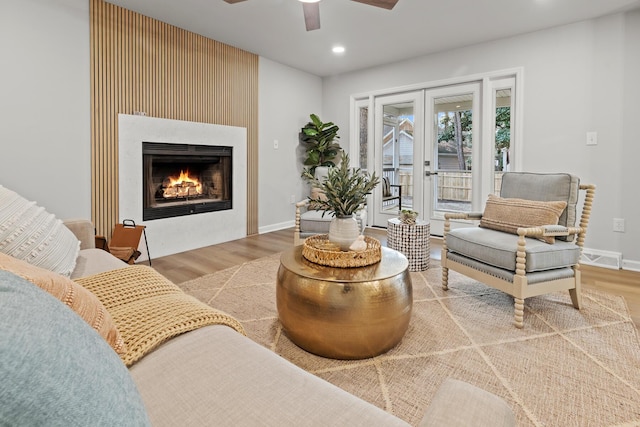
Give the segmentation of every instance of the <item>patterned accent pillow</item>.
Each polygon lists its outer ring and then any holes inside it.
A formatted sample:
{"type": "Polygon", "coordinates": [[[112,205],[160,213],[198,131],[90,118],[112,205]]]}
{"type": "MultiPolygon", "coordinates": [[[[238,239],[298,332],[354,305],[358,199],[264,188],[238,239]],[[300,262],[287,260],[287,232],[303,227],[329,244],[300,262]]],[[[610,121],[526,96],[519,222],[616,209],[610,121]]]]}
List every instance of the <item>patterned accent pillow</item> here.
{"type": "MultiPolygon", "coordinates": [[[[535,227],[547,225],[557,225],[559,218],[567,205],[566,201],[557,201],[545,202],[511,198],[503,198],[490,194],[487,201],[483,215],[480,221],[480,227],[492,229],[509,233],[516,234],[519,227],[535,227]]],[[[540,237],[540,239],[551,244],[555,242],[554,236],[540,237]]]]}
{"type": "Polygon", "coordinates": [[[69,277],[73,271],[79,251],[80,243],[70,230],[57,218],[32,202],[25,199],[16,193],[0,185],[0,252],[4,253],[25,261],[31,264],[69,277]]]}
{"type": "MultiPolygon", "coordinates": [[[[320,188],[316,187],[312,187],[310,193],[310,199],[325,201],[327,200],[327,198],[324,191],[320,188]]],[[[312,201],[308,204],[307,208],[310,210],[322,210],[324,206],[320,204],[312,201]]]]}
{"type": "Polygon", "coordinates": [[[0,270],[8,271],[36,285],[70,307],[74,311],[87,323],[101,335],[118,354],[126,354],[126,347],[124,341],[115,324],[110,314],[100,300],[91,292],[68,278],[53,272],[32,265],[28,263],[5,254],[0,253],[0,270]]]}

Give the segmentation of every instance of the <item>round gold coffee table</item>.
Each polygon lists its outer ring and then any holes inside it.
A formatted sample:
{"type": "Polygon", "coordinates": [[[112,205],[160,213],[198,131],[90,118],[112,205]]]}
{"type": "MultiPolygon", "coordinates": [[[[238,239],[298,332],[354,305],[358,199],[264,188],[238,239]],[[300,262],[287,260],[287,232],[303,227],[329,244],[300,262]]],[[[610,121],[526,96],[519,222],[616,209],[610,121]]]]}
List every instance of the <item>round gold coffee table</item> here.
{"type": "Polygon", "coordinates": [[[279,318],[288,337],[298,346],[314,354],[334,359],[363,359],[384,353],[399,343],[407,329],[411,315],[413,298],[407,258],[399,252],[383,247],[381,261],[370,266],[351,268],[326,267],[306,260],[302,255],[302,244],[283,253],[277,279],[276,295],[279,318]]]}

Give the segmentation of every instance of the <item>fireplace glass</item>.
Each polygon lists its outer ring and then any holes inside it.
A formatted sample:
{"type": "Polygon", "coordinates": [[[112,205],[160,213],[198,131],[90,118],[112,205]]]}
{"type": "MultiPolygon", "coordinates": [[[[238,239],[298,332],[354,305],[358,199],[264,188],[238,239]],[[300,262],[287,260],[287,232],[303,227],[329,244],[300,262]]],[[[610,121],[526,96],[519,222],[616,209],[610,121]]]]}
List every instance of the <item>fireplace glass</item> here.
{"type": "Polygon", "coordinates": [[[143,142],[143,220],[150,220],[209,212],[232,209],[232,146],[217,146],[147,142],[143,142]]]}

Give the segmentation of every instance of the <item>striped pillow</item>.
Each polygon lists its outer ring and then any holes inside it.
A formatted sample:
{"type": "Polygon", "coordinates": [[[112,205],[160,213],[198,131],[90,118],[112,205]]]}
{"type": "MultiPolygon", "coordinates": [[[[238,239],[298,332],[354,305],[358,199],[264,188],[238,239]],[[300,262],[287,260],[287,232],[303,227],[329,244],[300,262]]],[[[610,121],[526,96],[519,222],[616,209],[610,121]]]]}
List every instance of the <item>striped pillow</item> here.
{"type": "Polygon", "coordinates": [[[22,260],[34,265],[69,277],[74,269],[79,250],[80,243],[70,230],[58,219],[43,208],[25,199],[16,193],[0,185],[0,252],[22,260]]]}
{"type": "Polygon", "coordinates": [[[91,292],[69,278],[35,266],[7,255],[0,253],[0,270],[7,271],[25,279],[41,288],[65,304],[78,314],[81,318],[100,334],[118,354],[126,354],[126,345],[110,314],[100,300],[91,292]]]}
{"type": "MultiPolygon", "coordinates": [[[[502,198],[490,193],[480,223],[480,227],[492,229],[509,233],[517,234],[517,228],[538,227],[548,225],[557,225],[560,217],[567,205],[567,201],[552,201],[546,202],[512,198],[502,198]]],[[[539,239],[553,245],[556,239],[552,236],[539,237],[539,239]]]]}

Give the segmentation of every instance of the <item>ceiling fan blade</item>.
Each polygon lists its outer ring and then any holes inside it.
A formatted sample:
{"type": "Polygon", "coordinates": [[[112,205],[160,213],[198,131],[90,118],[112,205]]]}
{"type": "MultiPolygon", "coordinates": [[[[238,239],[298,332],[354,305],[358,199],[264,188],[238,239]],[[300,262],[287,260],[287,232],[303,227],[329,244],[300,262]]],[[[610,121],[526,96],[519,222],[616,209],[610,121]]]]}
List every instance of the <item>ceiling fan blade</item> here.
{"type": "Polygon", "coordinates": [[[397,4],[398,0],[352,0],[354,1],[369,5],[378,7],[390,10],[397,4]]]}
{"type": "Polygon", "coordinates": [[[319,2],[314,3],[302,3],[304,15],[306,30],[309,31],[316,30],[320,28],[320,23],[319,2]]]}
{"type": "Polygon", "coordinates": [[[231,4],[238,3],[246,0],[223,0],[227,3],[231,4]]]}

